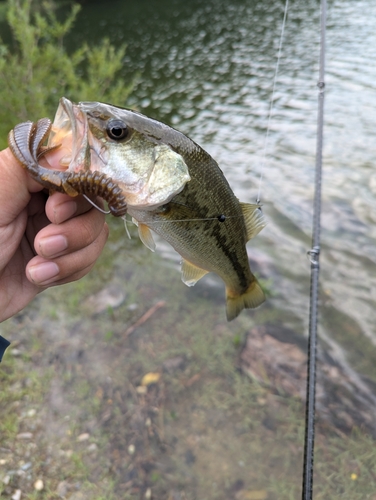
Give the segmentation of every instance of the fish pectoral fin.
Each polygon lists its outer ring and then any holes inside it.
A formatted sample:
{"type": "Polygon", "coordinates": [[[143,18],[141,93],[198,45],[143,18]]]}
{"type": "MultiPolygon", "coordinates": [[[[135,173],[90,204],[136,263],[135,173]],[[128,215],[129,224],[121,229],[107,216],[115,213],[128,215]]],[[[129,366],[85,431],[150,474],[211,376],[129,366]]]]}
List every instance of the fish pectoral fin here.
{"type": "Polygon", "coordinates": [[[256,236],[266,225],[266,221],[261,209],[261,205],[257,204],[252,204],[244,203],[240,202],[240,204],[243,214],[247,232],[247,241],[256,236]]]}
{"type": "Polygon", "coordinates": [[[183,282],[188,286],[194,286],[202,277],[208,273],[208,271],[198,267],[183,258],[181,265],[181,277],[183,282]]]}
{"type": "Polygon", "coordinates": [[[144,224],[140,223],[138,223],[138,232],[140,239],[145,246],[153,252],[155,251],[156,247],[156,245],[154,241],[153,236],[149,228],[149,227],[144,224]]]}
{"type": "Polygon", "coordinates": [[[226,288],[226,310],[227,320],[230,321],[237,317],[241,311],[245,308],[255,308],[262,304],[265,300],[265,296],[263,291],[259,283],[255,277],[254,278],[250,285],[244,294],[235,294],[228,288],[226,288]]]}

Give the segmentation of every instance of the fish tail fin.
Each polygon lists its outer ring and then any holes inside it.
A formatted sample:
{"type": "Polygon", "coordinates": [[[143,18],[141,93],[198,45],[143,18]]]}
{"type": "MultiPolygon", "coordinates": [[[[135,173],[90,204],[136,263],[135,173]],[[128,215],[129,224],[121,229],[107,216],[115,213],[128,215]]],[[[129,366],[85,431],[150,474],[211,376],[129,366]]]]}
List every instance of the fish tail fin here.
{"type": "Polygon", "coordinates": [[[259,283],[256,278],[254,278],[247,290],[242,295],[235,294],[228,288],[226,288],[226,310],[227,320],[230,321],[236,318],[244,308],[255,308],[262,304],[265,300],[265,296],[263,291],[259,283]]]}

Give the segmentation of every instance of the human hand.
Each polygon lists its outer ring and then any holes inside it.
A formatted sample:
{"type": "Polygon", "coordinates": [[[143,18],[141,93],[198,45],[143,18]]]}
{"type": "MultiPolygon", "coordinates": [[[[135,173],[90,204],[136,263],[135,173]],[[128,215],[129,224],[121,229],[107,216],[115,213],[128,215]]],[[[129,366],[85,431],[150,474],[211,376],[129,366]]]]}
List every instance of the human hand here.
{"type": "Polygon", "coordinates": [[[0,152],[0,322],[22,310],[39,292],[49,287],[74,281],[81,278],[90,271],[103,248],[108,236],[108,227],[104,219],[104,215],[94,208],[81,196],[73,198],[61,193],[55,193],[47,199],[42,187],[32,179],[13,156],[9,149],[0,152]]]}

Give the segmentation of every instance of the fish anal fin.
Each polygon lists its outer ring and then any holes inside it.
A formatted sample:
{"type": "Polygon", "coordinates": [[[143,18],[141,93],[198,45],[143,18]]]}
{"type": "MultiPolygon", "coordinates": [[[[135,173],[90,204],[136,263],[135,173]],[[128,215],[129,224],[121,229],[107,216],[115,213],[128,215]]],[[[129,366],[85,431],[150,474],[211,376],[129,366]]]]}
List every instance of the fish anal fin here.
{"type": "Polygon", "coordinates": [[[244,294],[239,295],[234,293],[228,288],[226,288],[226,310],[227,320],[230,321],[236,318],[244,308],[255,308],[262,304],[265,300],[265,296],[263,291],[259,283],[255,277],[254,279],[244,294]]]}
{"type": "Polygon", "coordinates": [[[144,224],[140,223],[138,223],[138,231],[140,239],[145,246],[153,252],[155,251],[156,247],[156,245],[154,241],[153,236],[149,227],[144,224]]]}
{"type": "Polygon", "coordinates": [[[257,204],[252,204],[244,203],[240,202],[240,204],[242,211],[246,227],[247,235],[247,241],[256,236],[266,225],[266,221],[261,209],[261,205],[257,204]]]}
{"type": "Polygon", "coordinates": [[[183,258],[181,265],[181,277],[183,282],[188,286],[194,286],[202,277],[208,273],[208,271],[196,266],[183,258]]]}

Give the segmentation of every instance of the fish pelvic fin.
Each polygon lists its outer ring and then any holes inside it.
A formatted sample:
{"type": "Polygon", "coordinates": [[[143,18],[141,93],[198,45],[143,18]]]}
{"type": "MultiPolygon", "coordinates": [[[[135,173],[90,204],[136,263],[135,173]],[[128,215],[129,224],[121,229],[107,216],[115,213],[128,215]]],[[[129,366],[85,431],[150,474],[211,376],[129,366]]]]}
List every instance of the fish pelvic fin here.
{"type": "Polygon", "coordinates": [[[266,225],[266,220],[263,214],[261,209],[261,205],[257,204],[252,204],[244,203],[240,202],[240,204],[243,215],[247,233],[247,241],[248,241],[257,235],[266,225]]]}
{"type": "Polygon", "coordinates": [[[181,277],[183,282],[188,286],[194,286],[197,282],[201,278],[208,273],[208,271],[196,266],[188,261],[183,259],[181,263],[181,277]]]}
{"type": "Polygon", "coordinates": [[[156,245],[154,241],[153,236],[149,228],[149,227],[144,224],[140,223],[138,223],[138,231],[140,239],[145,246],[153,252],[155,251],[156,247],[156,245]]]}
{"type": "Polygon", "coordinates": [[[244,294],[235,294],[226,286],[226,310],[227,320],[230,321],[236,318],[244,308],[255,308],[262,304],[265,300],[265,296],[263,291],[259,283],[255,277],[254,279],[244,294]]]}

